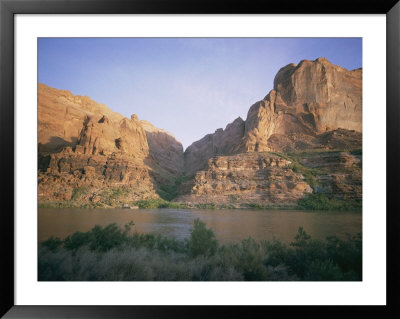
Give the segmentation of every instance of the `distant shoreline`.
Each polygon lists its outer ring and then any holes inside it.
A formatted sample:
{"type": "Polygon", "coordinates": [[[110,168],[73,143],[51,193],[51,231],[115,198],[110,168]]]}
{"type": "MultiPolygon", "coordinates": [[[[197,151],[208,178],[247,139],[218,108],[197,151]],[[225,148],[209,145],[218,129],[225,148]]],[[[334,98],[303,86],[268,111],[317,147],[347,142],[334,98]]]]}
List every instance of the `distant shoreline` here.
{"type": "MultiPolygon", "coordinates": [[[[286,205],[269,205],[253,203],[207,203],[201,204],[173,202],[157,199],[144,200],[133,203],[140,209],[205,209],[210,210],[233,209],[275,210],[309,210],[332,211],[362,211],[362,202],[353,200],[349,201],[345,201],[331,200],[324,196],[311,194],[309,196],[297,203],[286,205]]],[[[122,206],[107,206],[102,204],[92,203],[76,203],[69,201],[60,201],[56,202],[38,202],[38,208],[69,208],[92,209],[104,208],[105,209],[127,209],[122,206]]]]}

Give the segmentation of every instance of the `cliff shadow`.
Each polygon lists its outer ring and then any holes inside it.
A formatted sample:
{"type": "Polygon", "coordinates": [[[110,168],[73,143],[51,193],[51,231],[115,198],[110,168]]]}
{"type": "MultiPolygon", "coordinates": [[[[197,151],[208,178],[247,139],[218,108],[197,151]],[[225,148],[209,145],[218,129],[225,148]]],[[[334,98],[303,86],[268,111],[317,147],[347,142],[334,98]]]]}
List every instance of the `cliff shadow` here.
{"type": "Polygon", "coordinates": [[[59,153],[65,147],[73,147],[77,144],[78,140],[78,138],[77,137],[73,137],[71,142],[67,141],[64,139],[60,137],[56,136],[52,136],[47,143],[38,143],[38,153],[48,153],[46,154],[53,153],[59,153]]]}

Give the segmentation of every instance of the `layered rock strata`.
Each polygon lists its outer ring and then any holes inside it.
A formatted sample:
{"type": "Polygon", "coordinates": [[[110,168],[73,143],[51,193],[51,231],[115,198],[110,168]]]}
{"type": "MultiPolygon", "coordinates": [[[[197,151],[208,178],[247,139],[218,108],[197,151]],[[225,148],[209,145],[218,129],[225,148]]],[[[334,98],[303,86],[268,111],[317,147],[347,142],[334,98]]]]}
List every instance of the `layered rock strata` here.
{"type": "Polygon", "coordinates": [[[312,192],[325,194],[331,198],[343,200],[359,200],[362,196],[362,177],[361,156],[349,150],[362,150],[362,69],[349,70],[332,64],[323,57],[313,61],[303,60],[298,65],[290,64],[280,69],[274,80],[274,87],[265,98],[250,107],[246,120],[240,118],[195,142],[183,152],[182,144],[170,133],[154,126],[146,121],[140,121],[135,114],[127,118],[84,96],[76,96],[67,91],[54,89],[42,84],[38,85],[38,193],[39,201],[67,201],[71,199],[114,206],[116,197],[125,202],[157,197],[161,194],[176,197],[176,181],[186,174],[186,181],[180,187],[177,201],[196,203],[254,203],[266,205],[294,205],[297,200],[312,192]],[[281,155],[290,152],[297,153],[295,163],[290,156],[281,155]]]}
{"type": "Polygon", "coordinates": [[[182,146],[167,132],[156,128],[149,123],[140,121],[134,113],[130,119],[108,109],[105,105],[97,103],[86,97],[72,95],[70,92],[51,88],[39,83],[38,90],[39,119],[38,128],[38,195],[39,201],[54,201],[75,199],[79,195],[82,202],[89,201],[94,202],[110,197],[109,190],[114,189],[117,195],[124,195],[124,201],[132,201],[149,198],[158,197],[157,192],[160,183],[167,183],[183,172],[183,153],[182,146]]]}
{"type": "Polygon", "coordinates": [[[301,164],[320,173],[316,175],[317,184],[314,191],[314,192],[324,194],[331,198],[342,200],[362,200],[362,158],[361,154],[352,154],[348,152],[324,152],[326,153],[312,154],[302,154],[301,160],[301,164]]]}
{"type": "Polygon", "coordinates": [[[274,80],[274,87],[265,98],[250,107],[245,122],[237,120],[231,124],[235,129],[228,127],[224,130],[220,129],[189,146],[185,152],[185,170],[187,175],[193,175],[197,170],[203,168],[210,156],[236,154],[247,152],[308,150],[324,148],[331,149],[350,146],[356,148],[361,148],[362,115],[362,69],[350,70],[334,65],[324,58],[320,58],[314,61],[304,60],[297,64],[290,64],[280,69],[274,80]],[[343,136],[342,140],[338,137],[335,141],[329,142],[330,134],[334,137],[343,136]]]}
{"type": "Polygon", "coordinates": [[[311,187],[304,181],[304,177],[300,174],[293,171],[290,166],[291,162],[276,155],[265,153],[247,153],[231,156],[219,156],[209,159],[205,169],[197,172],[192,183],[189,182],[184,185],[188,194],[178,198],[178,201],[203,204],[208,203],[239,203],[282,204],[293,203],[304,196],[304,194],[312,192],[311,187]]]}
{"type": "Polygon", "coordinates": [[[310,193],[324,194],[329,198],[339,200],[362,200],[362,174],[361,155],[354,155],[348,152],[320,152],[316,153],[310,152],[296,154],[297,162],[289,160],[287,155],[277,155],[265,152],[253,152],[227,156],[219,156],[209,159],[203,170],[198,171],[193,179],[188,181],[182,185],[181,191],[184,195],[177,198],[177,202],[188,202],[194,204],[216,203],[221,204],[258,204],[266,206],[295,206],[299,199],[310,193]],[[303,175],[306,171],[309,175],[309,180],[303,175]]]}

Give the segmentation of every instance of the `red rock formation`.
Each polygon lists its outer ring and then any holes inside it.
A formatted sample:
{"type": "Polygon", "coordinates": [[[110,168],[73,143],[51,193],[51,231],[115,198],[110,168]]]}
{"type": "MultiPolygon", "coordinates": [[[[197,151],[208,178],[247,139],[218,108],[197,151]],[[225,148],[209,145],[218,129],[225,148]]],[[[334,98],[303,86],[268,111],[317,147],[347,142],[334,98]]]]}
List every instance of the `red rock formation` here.
{"type": "Polygon", "coordinates": [[[188,202],[196,204],[217,203],[228,203],[232,204],[239,203],[254,203],[274,205],[286,205],[289,203],[293,203],[304,196],[304,194],[312,192],[311,187],[304,181],[304,177],[300,174],[293,171],[290,167],[291,162],[273,154],[263,153],[244,153],[239,155],[227,156],[219,156],[209,159],[204,169],[197,172],[192,183],[187,183],[186,195],[179,197],[177,201],[184,202],[188,202]]]}
{"type": "Polygon", "coordinates": [[[298,65],[290,64],[280,69],[274,80],[274,89],[262,100],[250,107],[245,123],[236,122],[236,130],[217,131],[192,144],[185,152],[185,170],[187,175],[191,175],[204,166],[210,157],[218,155],[229,155],[247,152],[307,150],[324,148],[331,149],[342,146],[350,145],[354,148],[361,148],[362,114],[362,69],[350,71],[330,63],[326,58],[320,58],[314,61],[303,60],[298,65]],[[335,141],[327,140],[327,134],[334,135],[335,141]]]}
{"type": "Polygon", "coordinates": [[[123,201],[131,201],[154,197],[158,197],[156,191],[159,186],[157,181],[165,183],[183,172],[183,153],[181,144],[163,131],[152,126],[151,133],[157,133],[156,137],[149,134],[150,123],[146,124],[147,132],[143,127],[137,116],[133,114],[129,119],[108,109],[105,105],[99,104],[86,97],[72,95],[70,92],[51,88],[39,83],[38,90],[38,123],[39,155],[38,187],[39,201],[70,200],[79,189],[86,189],[80,199],[82,203],[90,201],[110,205],[116,204],[109,198],[115,198],[115,194],[124,195],[123,201]],[[150,150],[147,136],[149,136],[150,150]],[[112,189],[116,190],[112,196],[112,189]]]}

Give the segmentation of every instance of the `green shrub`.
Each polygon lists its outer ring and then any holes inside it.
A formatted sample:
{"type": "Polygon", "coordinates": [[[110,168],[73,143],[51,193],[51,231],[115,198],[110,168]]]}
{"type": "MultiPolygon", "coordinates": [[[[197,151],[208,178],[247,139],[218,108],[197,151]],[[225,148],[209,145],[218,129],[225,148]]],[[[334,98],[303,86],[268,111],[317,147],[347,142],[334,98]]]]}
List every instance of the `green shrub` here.
{"type": "Polygon", "coordinates": [[[100,197],[104,198],[104,202],[108,205],[110,206],[114,206],[119,205],[125,202],[125,198],[129,195],[129,188],[117,187],[116,188],[112,188],[102,193],[100,197]]]}
{"type": "Polygon", "coordinates": [[[76,200],[80,198],[83,195],[87,193],[87,187],[83,186],[79,187],[77,187],[72,190],[72,194],[71,198],[72,200],[76,200]]]}
{"type": "Polygon", "coordinates": [[[190,238],[187,243],[188,250],[191,256],[196,256],[203,255],[207,256],[212,255],[216,252],[218,245],[214,232],[210,229],[207,229],[205,223],[204,223],[198,219],[195,219],[193,228],[191,231],[190,238]]]}
{"type": "Polygon", "coordinates": [[[316,177],[322,173],[320,170],[314,168],[310,168],[305,166],[301,163],[301,157],[300,155],[295,153],[291,153],[285,154],[277,152],[271,152],[271,153],[287,160],[291,162],[290,166],[288,167],[294,171],[292,172],[298,173],[303,175],[304,179],[305,182],[309,184],[312,189],[314,190],[318,184],[316,177]]]}
{"type": "Polygon", "coordinates": [[[264,264],[264,261],[266,257],[265,250],[262,244],[256,242],[253,238],[249,238],[241,241],[241,252],[240,257],[236,266],[240,269],[243,274],[245,280],[250,281],[257,281],[268,280],[268,273],[267,269],[264,264]]]}
{"type": "Polygon", "coordinates": [[[330,198],[324,194],[320,193],[312,193],[308,194],[297,202],[300,209],[311,210],[334,210],[349,211],[353,210],[358,211],[362,209],[362,201],[357,199],[353,200],[339,200],[330,198]]]}
{"type": "Polygon", "coordinates": [[[330,200],[326,195],[317,193],[313,193],[311,194],[307,194],[307,196],[299,200],[298,203],[299,207],[303,209],[310,210],[325,210],[334,209],[330,200]]]}
{"type": "Polygon", "coordinates": [[[251,203],[247,204],[248,207],[252,209],[265,209],[265,206],[261,204],[255,203],[251,203]]]}
{"type": "Polygon", "coordinates": [[[50,238],[43,242],[42,241],[42,245],[51,251],[54,252],[61,246],[63,242],[59,237],[55,237],[51,236],[50,238]]]}
{"type": "Polygon", "coordinates": [[[204,209],[216,209],[217,207],[215,203],[207,203],[203,204],[195,204],[196,209],[197,208],[204,209]]]}
{"type": "Polygon", "coordinates": [[[125,225],[125,230],[123,231],[117,227],[115,223],[109,225],[103,228],[102,226],[97,225],[89,231],[84,233],[80,232],[76,232],[72,235],[65,238],[63,242],[65,249],[70,250],[76,250],[84,246],[88,246],[91,250],[106,251],[114,247],[119,246],[126,242],[128,234],[131,228],[135,224],[131,222],[125,225]]]}
{"type": "Polygon", "coordinates": [[[328,237],[325,241],[312,239],[301,226],[292,243],[288,246],[278,240],[258,242],[251,238],[243,240],[239,243],[219,246],[214,234],[204,223],[196,218],[189,239],[182,241],[153,234],[129,234],[133,222],[126,225],[124,229],[119,229],[113,224],[103,227],[97,226],[87,232],[77,232],[63,240],[52,238],[40,244],[38,251],[38,280],[108,280],[149,280],[153,281],[162,280],[182,280],[186,281],[209,280],[229,281],[248,280],[264,281],[269,280],[346,281],[362,281],[362,238],[360,234],[341,239],[334,236],[328,237]]]}
{"type": "Polygon", "coordinates": [[[175,209],[186,208],[187,206],[186,204],[180,203],[170,202],[160,198],[161,199],[154,199],[142,200],[135,202],[135,206],[136,205],[140,208],[153,208],[151,209],[160,208],[170,208],[175,209]]]}
{"type": "Polygon", "coordinates": [[[163,199],[167,201],[171,201],[173,199],[178,196],[178,189],[182,182],[186,181],[186,176],[180,176],[171,182],[166,184],[163,184],[159,185],[159,189],[157,191],[158,195],[163,199]]]}

